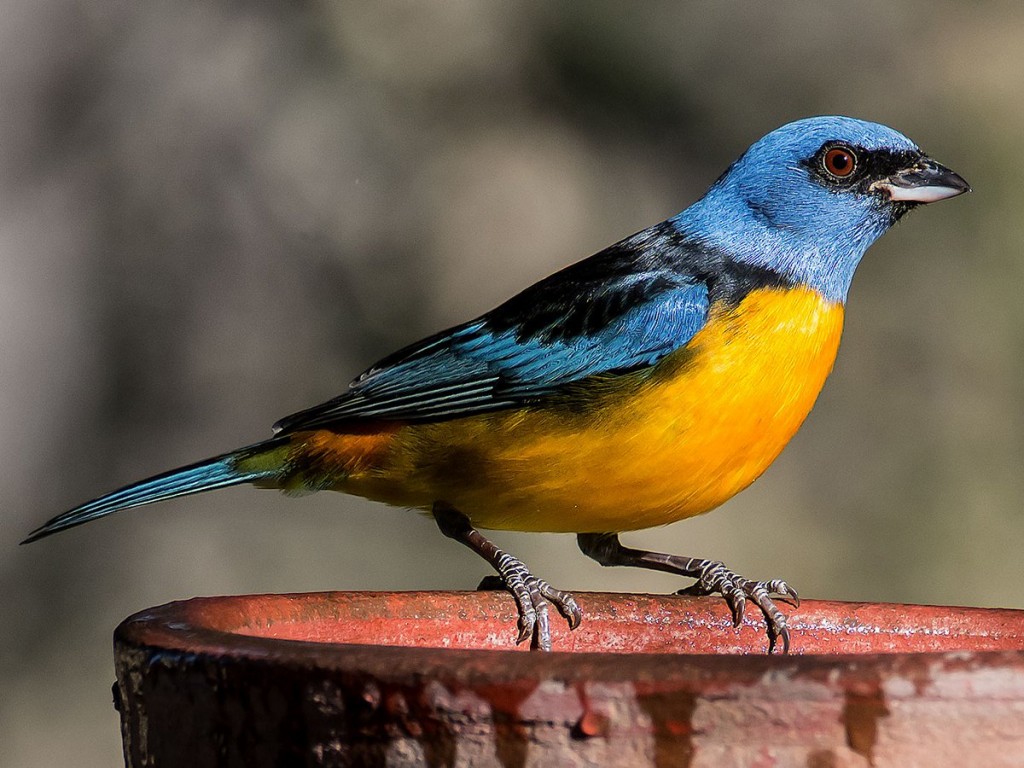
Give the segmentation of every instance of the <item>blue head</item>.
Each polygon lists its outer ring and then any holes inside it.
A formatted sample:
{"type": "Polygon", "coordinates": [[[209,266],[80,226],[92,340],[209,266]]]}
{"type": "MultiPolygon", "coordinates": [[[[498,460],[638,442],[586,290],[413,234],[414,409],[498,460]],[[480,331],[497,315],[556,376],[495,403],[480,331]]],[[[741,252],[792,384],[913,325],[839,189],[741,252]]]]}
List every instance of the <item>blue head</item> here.
{"type": "Polygon", "coordinates": [[[803,119],[783,126],[758,140],[721,176],[702,199],[671,220],[681,231],[731,255],[737,261],[770,268],[837,301],[844,301],[857,265],[870,245],[912,207],[962,193],[970,188],[961,177],[926,157],[910,139],[886,126],[845,117],[832,116],[803,119]]]}

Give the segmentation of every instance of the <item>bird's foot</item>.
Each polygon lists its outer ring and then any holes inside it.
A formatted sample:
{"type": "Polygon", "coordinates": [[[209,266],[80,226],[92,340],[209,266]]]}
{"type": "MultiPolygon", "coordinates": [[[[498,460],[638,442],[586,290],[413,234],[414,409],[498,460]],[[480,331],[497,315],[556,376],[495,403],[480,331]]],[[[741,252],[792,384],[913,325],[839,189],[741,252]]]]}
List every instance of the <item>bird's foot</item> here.
{"type": "Polygon", "coordinates": [[[769,644],[768,653],[773,653],[781,640],[781,653],[789,653],[790,635],[785,614],[778,608],[772,598],[773,596],[798,608],[800,601],[797,592],[783,580],[753,581],[743,578],[717,561],[705,561],[695,584],[679,591],[675,594],[701,596],[719,593],[725,600],[732,614],[734,626],[739,626],[743,620],[747,599],[751,600],[761,611],[766,621],[769,644]]]}
{"type": "Polygon", "coordinates": [[[518,644],[531,638],[531,649],[551,651],[549,611],[548,603],[553,604],[568,623],[570,630],[575,629],[582,621],[582,613],[572,595],[552,587],[545,581],[534,576],[522,561],[500,549],[476,530],[464,514],[442,502],[436,502],[432,510],[435,521],[443,534],[464,544],[486,560],[497,571],[497,577],[487,577],[480,583],[478,590],[503,588],[511,592],[517,607],[518,644]]]}
{"type": "Polygon", "coordinates": [[[548,603],[553,604],[568,623],[570,630],[575,629],[582,621],[582,613],[571,594],[554,588],[547,582],[533,575],[519,559],[501,551],[496,566],[498,576],[506,589],[512,594],[517,606],[518,618],[517,624],[518,628],[517,644],[531,638],[531,649],[551,651],[549,611],[548,603]]]}

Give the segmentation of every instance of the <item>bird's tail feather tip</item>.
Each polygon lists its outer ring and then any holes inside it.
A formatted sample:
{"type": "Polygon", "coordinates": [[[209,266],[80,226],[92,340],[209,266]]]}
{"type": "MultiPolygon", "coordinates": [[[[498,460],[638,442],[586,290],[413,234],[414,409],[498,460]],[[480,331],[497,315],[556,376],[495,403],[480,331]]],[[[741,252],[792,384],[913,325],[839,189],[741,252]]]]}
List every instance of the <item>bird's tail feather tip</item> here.
{"type": "Polygon", "coordinates": [[[286,446],[282,440],[271,440],[263,443],[176,469],[139,481],[80,505],[53,518],[31,532],[20,544],[28,544],[58,532],[77,526],[122,510],[229,486],[269,479],[279,473],[279,467],[266,456],[286,446]]]}

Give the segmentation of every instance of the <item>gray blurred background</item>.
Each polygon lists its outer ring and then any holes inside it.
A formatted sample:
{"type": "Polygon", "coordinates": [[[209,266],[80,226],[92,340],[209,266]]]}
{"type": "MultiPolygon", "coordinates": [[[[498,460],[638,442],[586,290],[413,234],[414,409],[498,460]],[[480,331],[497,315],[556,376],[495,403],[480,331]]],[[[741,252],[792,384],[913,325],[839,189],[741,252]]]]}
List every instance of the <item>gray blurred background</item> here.
{"type": "MultiPolygon", "coordinates": [[[[854,283],[840,362],[811,419],[780,460],[751,490],[707,517],[627,537],[627,542],[723,559],[748,576],[787,578],[807,597],[1022,607],[1024,388],[1024,216],[1024,6],[1014,2],[680,3],[254,3],[7,0],[0,35],[0,465],[0,761],[4,766],[110,766],[120,762],[118,723],[110,702],[112,629],[134,610],[194,595],[339,589],[472,588],[487,568],[417,515],[334,494],[294,500],[246,487],[147,508],[20,549],[16,542],[47,517],[127,481],[263,438],[276,418],[331,397],[365,366],[398,346],[487,309],[532,281],[689,205],[749,143],[783,122],[811,114],[843,113],[892,124],[972,182],[974,194],[917,212],[873,248],[854,283]]],[[[496,538],[561,588],[669,591],[683,585],[667,576],[601,569],[578,553],[570,536],[497,534],[496,538]]]]}

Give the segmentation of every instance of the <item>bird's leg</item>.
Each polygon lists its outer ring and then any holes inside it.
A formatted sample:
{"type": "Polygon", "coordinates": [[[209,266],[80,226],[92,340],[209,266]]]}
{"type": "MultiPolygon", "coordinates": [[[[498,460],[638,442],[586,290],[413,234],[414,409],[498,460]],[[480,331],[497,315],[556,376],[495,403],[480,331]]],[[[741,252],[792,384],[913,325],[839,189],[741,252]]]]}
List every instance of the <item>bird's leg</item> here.
{"type": "Polygon", "coordinates": [[[769,654],[773,652],[781,639],[782,653],[789,653],[790,638],[786,617],[772,601],[773,595],[795,606],[799,606],[799,598],[795,590],[782,580],[752,581],[742,578],[719,561],[691,558],[623,547],[615,533],[588,534],[577,534],[578,545],[584,553],[604,566],[632,566],[675,574],[696,579],[696,583],[676,594],[699,595],[720,593],[727,603],[732,613],[734,625],[739,626],[742,620],[747,599],[753,600],[765,617],[769,642],[769,654]]]}
{"type": "Polygon", "coordinates": [[[436,502],[433,507],[433,516],[443,534],[469,547],[494,567],[505,588],[512,593],[517,606],[519,631],[517,644],[531,637],[531,648],[547,651],[551,650],[548,603],[552,603],[567,621],[571,630],[580,624],[583,615],[571,594],[553,588],[547,582],[532,575],[523,562],[501,550],[472,526],[469,519],[461,512],[441,502],[436,502]]]}

